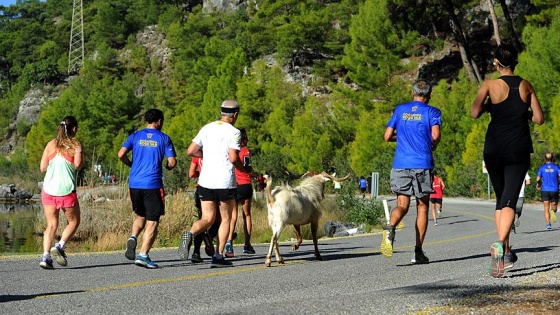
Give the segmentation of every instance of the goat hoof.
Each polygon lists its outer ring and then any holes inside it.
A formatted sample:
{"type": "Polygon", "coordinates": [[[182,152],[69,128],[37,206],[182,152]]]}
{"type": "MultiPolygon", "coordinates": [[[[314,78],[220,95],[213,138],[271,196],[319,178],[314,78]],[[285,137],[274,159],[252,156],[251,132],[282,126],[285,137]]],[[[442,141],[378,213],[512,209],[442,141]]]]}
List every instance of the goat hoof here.
{"type": "Polygon", "coordinates": [[[266,267],[270,267],[271,265],[271,259],[267,257],[265,261],[265,265],[266,267]]]}
{"type": "Polygon", "coordinates": [[[284,260],[282,259],[281,258],[278,262],[278,264],[284,264],[284,260]]]}
{"type": "Polygon", "coordinates": [[[319,255],[315,257],[317,258],[316,259],[320,261],[322,261],[323,260],[321,256],[319,255]]]}
{"type": "Polygon", "coordinates": [[[299,249],[299,245],[295,244],[297,245],[292,245],[292,250],[294,251],[299,249]]]}

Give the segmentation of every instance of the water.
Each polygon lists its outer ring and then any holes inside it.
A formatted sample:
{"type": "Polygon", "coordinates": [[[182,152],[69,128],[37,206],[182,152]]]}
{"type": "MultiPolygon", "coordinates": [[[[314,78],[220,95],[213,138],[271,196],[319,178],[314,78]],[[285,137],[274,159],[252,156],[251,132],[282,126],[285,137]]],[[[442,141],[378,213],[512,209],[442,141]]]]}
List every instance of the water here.
{"type": "Polygon", "coordinates": [[[42,208],[41,204],[13,203],[0,203],[0,255],[11,254],[40,252],[42,239],[37,233],[41,233],[44,231],[36,231],[36,221],[43,216],[42,208]]]}

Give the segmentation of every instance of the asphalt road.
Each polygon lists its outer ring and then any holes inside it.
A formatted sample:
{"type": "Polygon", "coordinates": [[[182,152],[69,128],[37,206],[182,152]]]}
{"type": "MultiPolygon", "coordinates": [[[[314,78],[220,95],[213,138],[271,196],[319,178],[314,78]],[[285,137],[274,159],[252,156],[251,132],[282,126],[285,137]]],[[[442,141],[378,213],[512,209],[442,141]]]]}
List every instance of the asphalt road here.
{"type": "MultiPolygon", "coordinates": [[[[237,256],[233,259],[234,268],[210,269],[209,258],[202,264],[196,265],[178,259],[176,248],[155,250],[150,255],[160,266],[160,270],[150,270],[138,267],[124,257],[124,252],[76,254],[69,253],[67,268],[56,265],[54,270],[42,270],[39,266],[39,254],[22,257],[0,258],[0,314],[45,314],[56,313],[79,314],[322,314],[408,314],[462,298],[519,282],[520,278],[558,268],[558,241],[560,228],[553,223],[553,231],[545,231],[541,204],[525,205],[518,233],[512,236],[512,243],[520,260],[504,279],[495,279],[488,276],[489,246],[496,238],[491,202],[445,198],[443,216],[436,227],[430,222],[424,249],[431,262],[427,265],[411,265],[410,261],[414,247],[414,228],[415,210],[411,209],[404,221],[404,228],[396,232],[395,253],[390,260],[379,253],[381,234],[375,234],[320,240],[319,246],[324,261],[314,260],[312,241],[305,241],[298,251],[291,251],[291,244],[285,243],[279,245],[287,264],[279,265],[273,260],[271,268],[263,266],[268,244],[255,245],[256,255],[241,255],[241,247],[235,247],[237,256]]],[[[290,227],[283,233],[292,233],[290,227]]]]}

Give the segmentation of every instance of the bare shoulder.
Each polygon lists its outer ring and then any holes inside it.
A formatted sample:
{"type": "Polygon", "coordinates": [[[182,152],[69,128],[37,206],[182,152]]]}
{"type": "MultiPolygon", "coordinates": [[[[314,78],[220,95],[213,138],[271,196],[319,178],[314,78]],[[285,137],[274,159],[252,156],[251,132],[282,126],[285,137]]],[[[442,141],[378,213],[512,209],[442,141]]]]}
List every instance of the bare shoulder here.
{"type": "Polygon", "coordinates": [[[534,89],[530,82],[524,79],[523,79],[520,84],[520,90],[524,90],[528,93],[533,93],[534,91],[534,89]]]}
{"type": "Polygon", "coordinates": [[[507,85],[503,80],[499,79],[491,79],[483,81],[485,82],[483,83],[486,84],[489,89],[490,87],[490,89],[503,87],[504,85],[507,86],[507,85]]]}
{"type": "Polygon", "coordinates": [[[45,152],[50,155],[51,154],[55,152],[56,152],[57,147],[56,146],[56,142],[54,138],[53,140],[49,141],[46,146],[45,148],[45,152]]]}
{"type": "Polygon", "coordinates": [[[493,104],[496,104],[501,102],[505,100],[506,99],[509,92],[509,88],[508,86],[503,80],[499,79],[491,79],[484,82],[487,84],[488,93],[491,99],[493,104]]]}

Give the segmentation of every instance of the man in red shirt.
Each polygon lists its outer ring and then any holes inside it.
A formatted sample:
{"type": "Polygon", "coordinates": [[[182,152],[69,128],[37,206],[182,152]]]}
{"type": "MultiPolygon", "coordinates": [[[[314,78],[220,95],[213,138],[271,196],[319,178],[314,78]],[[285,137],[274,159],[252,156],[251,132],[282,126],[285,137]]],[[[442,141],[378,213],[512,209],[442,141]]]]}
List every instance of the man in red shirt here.
{"type": "MultiPolygon", "coordinates": [[[[238,205],[242,204],[243,214],[243,224],[245,239],[243,253],[248,254],[255,254],[255,251],[251,245],[251,241],[250,241],[252,230],[251,205],[253,194],[253,188],[251,182],[251,174],[243,173],[235,169],[236,180],[237,184],[237,191],[236,204],[233,210],[230,224],[230,232],[225,247],[225,257],[229,258],[234,257],[233,242],[235,227],[238,215],[238,205]]],[[[251,163],[250,151],[247,147],[248,139],[246,131],[244,128],[240,128],[241,140],[241,148],[239,153],[239,157],[244,166],[252,166],[251,163]]]]}
{"type": "Polygon", "coordinates": [[[432,214],[434,222],[434,226],[437,226],[437,218],[441,218],[442,207],[443,193],[444,188],[445,190],[445,185],[441,177],[437,176],[437,172],[434,170],[433,175],[434,173],[433,188],[436,193],[430,194],[430,201],[432,208],[432,214]],[[437,210],[437,216],[435,215],[437,210]]]}

